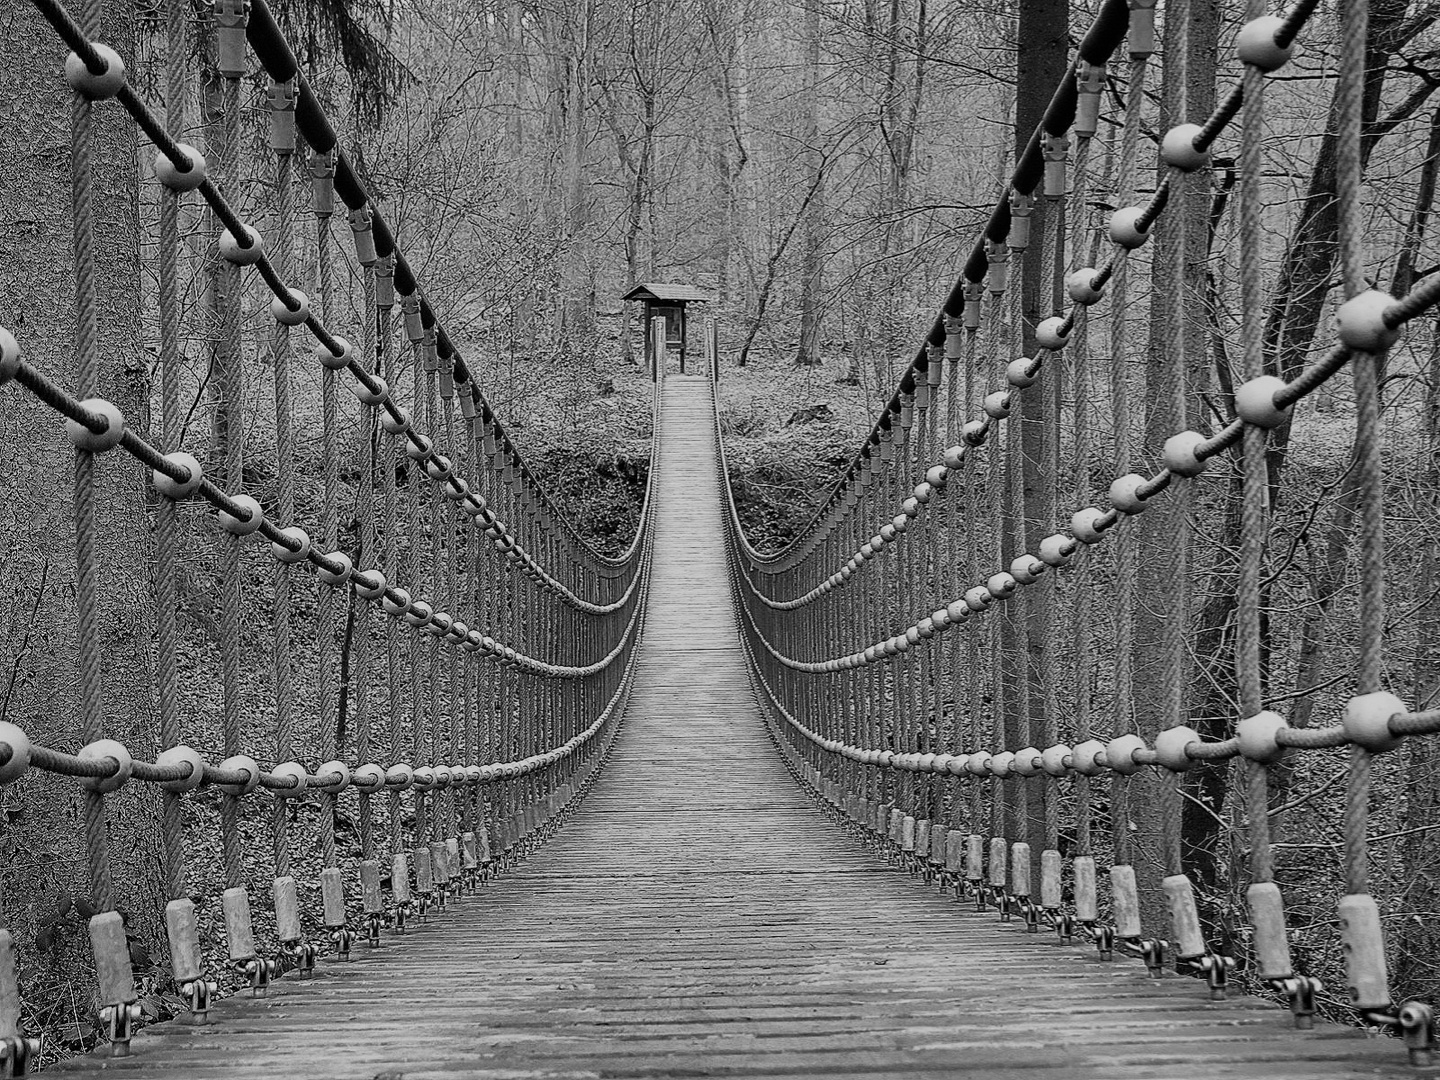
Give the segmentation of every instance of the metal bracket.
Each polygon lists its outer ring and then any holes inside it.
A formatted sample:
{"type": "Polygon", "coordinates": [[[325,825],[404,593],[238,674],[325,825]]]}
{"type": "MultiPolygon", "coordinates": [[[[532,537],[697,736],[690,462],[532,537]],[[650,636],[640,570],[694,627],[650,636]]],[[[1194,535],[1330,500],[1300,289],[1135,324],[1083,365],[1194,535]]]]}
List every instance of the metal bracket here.
{"type": "Polygon", "coordinates": [[[317,957],[317,948],[312,944],[302,940],[296,940],[282,943],[285,951],[302,979],[312,977],[317,957]]]}
{"type": "Polygon", "coordinates": [[[1009,923],[1012,919],[1013,909],[1012,900],[1004,886],[991,885],[990,889],[993,903],[1000,913],[1000,921],[1009,923]]]}
{"type": "Polygon", "coordinates": [[[1167,943],[1162,939],[1126,938],[1120,940],[1120,948],[1128,954],[1139,956],[1144,962],[1151,977],[1157,979],[1162,977],[1164,972],[1164,950],[1167,943]]]}
{"type": "Polygon", "coordinates": [[[1095,942],[1100,960],[1105,961],[1112,960],[1116,941],[1114,928],[1107,924],[1096,922],[1088,922],[1082,924],[1095,942]]]}
{"type": "Polygon", "coordinates": [[[1360,1016],[1366,1022],[1398,1028],[1406,1046],[1410,1064],[1414,1066],[1427,1066],[1433,1064],[1435,1047],[1433,1011],[1429,1005],[1419,1001],[1407,1001],[1397,1009],[1392,1006],[1387,1009],[1358,1009],[1360,1016]]]}
{"type": "Polygon", "coordinates": [[[264,996],[271,982],[277,973],[275,963],[257,956],[241,961],[235,962],[234,967],[244,977],[253,997],[264,996]]]}
{"type": "Polygon", "coordinates": [[[1071,944],[1075,935],[1076,922],[1074,916],[1057,908],[1058,909],[1046,909],[1046,915],[1050,924],[1054,927],[1061,944],[1071,944]]]}
{"type": "Polygon", "coordinates": [[[334,944],[337,957],[342,960],[349,961],[351,949],[355,937],[348,927],[341,926],[332,929],[330,940],[334,944]]]}
{"type": "Polygon", "coordinates": [[[199,1025],[208,1023],[208,1014],[211,1008],[213,997],[218,990],[217,984],[207,980],[202,976],[196,979],[184,982],[179,985],[179,991],[186,1001],[191,1023],[199,1025]]]}
{"type": "Polygon", "coordinates": [[[1313,977],[1292,975],[1287,977],[1267,980],[1268,985],[1286,995],[1297,1029],[1308,1030],[1313,1028],[1316,1009],[1315,995],[1323,989],[1323,983],[1313,977]]]}
{"type": "Polygon", "coordinates": [[[403,935],[406,929],[408,912],[411,905],[408,901],[396,902],[393,917],[393,927],[396,933],[403,935]]]}
{"type": "Polygon", "coordinates": [[[0,1039],[0,1075],[8,1079],[30,1076],[30,1062],[40,1053],[41,1043],[39,1039],[32,1039],[21,1036],[14,1036],[0,1039]]]}
{"type": "Polygon", "coordinates": [[[1042,914],[1042,910],[1039,906],[1032,903],[1029,897],[1021,897],[1016,899],[1025,923],[1027,933],[1038,933],[1042,914]]]}
{"type": "Polygon", "coordinates": [[[1198,956],[1182,957],[1175,958],[1177,971],[1204,977],[1210,990],[1210,1000],[1215,1001],[1225,1001],[1228,995],[1229,973],[1235,969],[1236,964],[1233,958],[1222,956],[1213,952],[1209,952],[1198,956]]]}
{"type": "Polygon", "coordinates": [[[1432,1064],[1435,1045],[1434,1030],[1434,1014],[1431,1006],[1423,1002],[1409,1001],[1403,1004],[1399,1011],[1399,1025],[1408,1051],[1410,1063],[1415,1066],[1427,1066],[1432,1064]]]}
{"type": "Polygon", "coordinates": [[[365,921],[366,929],[366,941],[370,948],[378,948],[381,943],[381,932],[385,922],[385,917],[382,911],[367,913],[365,921]]]}
{"type": "Polygon", "coordinates": [[[105,1027],[106,1035],[110,1043],[109,1054],[114,1057],[128,1056],[130,1052],[130,1043],[134,1033],[134,1026],[142,1016],[139,1004],[121,1002],[106,1006],[99,1010],[99,1018],[105,1027]]]}

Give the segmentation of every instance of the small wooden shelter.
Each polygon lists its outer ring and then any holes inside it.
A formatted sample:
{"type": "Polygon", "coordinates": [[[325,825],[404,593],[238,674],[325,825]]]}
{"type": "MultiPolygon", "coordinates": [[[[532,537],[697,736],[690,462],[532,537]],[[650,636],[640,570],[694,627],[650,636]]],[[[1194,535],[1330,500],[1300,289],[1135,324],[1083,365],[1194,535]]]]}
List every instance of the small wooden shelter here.
{"type": "Polygon", "coordinates": [[[642,301],[644,306],[643,322],[647,368],[653,370],[652,343],[650,332],[651,320],[657,316],[664,316],[667,346],[679,344],[680,371],[685,372],[686,306],[690,303],[704,303],[714,301],[714,295],[691,285],[676,283],[639,283],[623,296],[624,301],[642,301]]]}

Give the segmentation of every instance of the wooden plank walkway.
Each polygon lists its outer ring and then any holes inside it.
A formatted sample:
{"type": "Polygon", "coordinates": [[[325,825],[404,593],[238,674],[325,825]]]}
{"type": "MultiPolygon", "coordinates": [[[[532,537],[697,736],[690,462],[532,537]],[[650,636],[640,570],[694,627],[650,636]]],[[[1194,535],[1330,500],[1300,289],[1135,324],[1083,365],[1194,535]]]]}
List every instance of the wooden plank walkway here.
{"type": "Polygon", "coordinates": [[[1251,998],[1209,1004],[1203,984],[1177,975],[1154,983],[1137,960],[1101,964],[1089,948],[1061,946],[941,897],[860,851],[827,821],[788,777],[764,735],[738,647],[724,577],[708,389],[702,379],[674,379],[666,390],[652,610],[628,718],[609,768],[578,817],[525,865],[405,939],[346,965],[328,963],[310,984],[286,979],[265,998],[222,1001],[208,1028],[164,1024],[140,1033],[131,1059],[68,1061],[54,1072],[192,1078],[287,1077],[379,1080],[676,1077],[949,1077],[1153,1080],[1188,1078],[1434,1077],[1438,1070],[1408,1068],[1401,1044],[1335,1025],[1296,1033],[1285,1010],[1251,998]]]}

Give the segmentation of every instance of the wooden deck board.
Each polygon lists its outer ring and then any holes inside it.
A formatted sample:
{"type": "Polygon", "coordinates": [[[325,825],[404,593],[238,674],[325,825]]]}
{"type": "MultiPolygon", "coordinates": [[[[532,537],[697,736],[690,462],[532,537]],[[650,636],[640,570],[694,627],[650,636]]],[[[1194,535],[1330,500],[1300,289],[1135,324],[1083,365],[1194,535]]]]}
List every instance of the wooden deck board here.
{"type": "Polygon", "coordinates": [[[1176,976],[1152,982],[1136,960],[1101,963],[1088,948],[1064,946],[949,901],[861,852],[829,823],[791,781],[767,742],[738,647],[725,583],[707,388],[703,380],[675,380],[666,389],[651,613],[627,720],[610,765],[580,814],[530,862],[427,925],[347,964],[325,963],[312,981],[285,980],[265,998],[221,1002],[209,1027],[161,1024],[140,1034],[130,1059],[76,1059],[53,1070],[67,1074],[230,1080],[254,1076],[391,1080],[576,1080],[681,1077],[939,1078],[1133,1080],[1438,1076],[1439,1070],[1409,1068],[1401,1044],[1335,1025],[1296,1033],[1283,1009],[1251,998],[1210,1004],[1200,983],[1176,976]]]}

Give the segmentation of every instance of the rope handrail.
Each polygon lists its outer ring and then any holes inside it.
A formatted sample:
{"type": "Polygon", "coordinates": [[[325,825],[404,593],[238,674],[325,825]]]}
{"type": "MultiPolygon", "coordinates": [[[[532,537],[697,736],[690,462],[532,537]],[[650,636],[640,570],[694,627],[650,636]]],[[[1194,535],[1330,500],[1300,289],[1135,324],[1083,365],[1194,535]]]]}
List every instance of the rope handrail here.
{"type": "MultiPolygon", "coordinates": [[[[199,463],[188,454],[166,455],[128,428],[115,444],[155,471],[155,485],[166,497],[181,498],[197,493],[220,511],[223,527],[246,534],[256,532],[272,542],[272,554],[278,561],[288,563],[306,561],[323,573],[322,582],[334,590],[348,587],[351,583],[383,602],[387,612],[417,634],[428,630],[490,659],[513,664],[532,673],[549,677],[580,678],[600,672],[617,657],[633,633],[643,603],[635,606],[621,641],[605,656],[592,664],[581,666],[556,665],[528,655],[475,630],[387,580],[379,570],[356,570],[352,557],[339,550],[326,554],[316,550],[303,528],[273,524],[250,496],[230,494],[202,477],[199,463]]],[[[102,441],[114,440],[115,418],[67,393],[22,358],[17,340],[7,331],[0,331],[0,386],[13,379],[86,432],[102,441]]],[[[607,614],[629,605],[644,577],[636,575],[618,600],[595,610],[607,614]]],[[[516,546],[506,554],[528,568],[523,553],[516,546]]],[[[94,440],[77,432],[71,436],[94,448],[94,440]]]]}
{"type": "Polygon", "coordinates": [[[579,734],[540,753],[517,759],[476,764],[413,768],[401,761],[387,769],[374,762],[351,765],[322,766],[310,773],[298,761],[266,769],[251,758],[239,766],[213,766],[187,745],[173,748],[153,763],[131,757],[120,743],[114,755],[81,756],[33,743],[18,725],[0,721],[0,773],[6,783],[12,783],[31,767],[59,775],[99,781],[135,779],[175,790],[192,790],[202,785],[262,787],[279,795],[296,796],[309,789],[338,793],[353,785],[359,792],[370,795],[381,789],[398,792],[414,788],[421,791],[486,784],[523,777],[565,760],[600,734],[622,701],[633,679],[633,663],[627,663],[627,674],[593,723],[579,734]]]}
{"type": "MultiPolygon", "coordinates": [[[[1072,535],[1057,533],[1045,539],[1038,554],[1026,552],[1015,559],[1008,570],[998,570],[956,598],[938,606],[932,616],[922,616],[897,634],[846,654],[817,661],[801,661],[776,650],[756,629],[757,637],[776,660],[793,669],[810,673],[825,673],[861,663],[884,662],[904,652],[918,642],[986,611],[995,600],[1006,601],[1020,588],[1034,583],[1051,567],[1063,565],[1080,547],[1097,545],[1106,533],[1127,517],[1144,511],[1149,500],[1166,491],[1177,477],[1193,478],[1215,457],[1238,444],[1246,427],[1270,427],[1267,418],[1287,411],[1345,367],[1352,350],[1341,340],[1318,361],[1287,382],[1268,376],[1253,387],[1253,399],[1243,406],[1259,419],[1248,422],[1241,416],[1210,436],[1189,430],[1177,432],[1167,441],[1166,458],[1174,463],[1145,478],[1135,473],[1115,478],[1109,486],[1110,507],[1103,511],[1093,506],[1078,509],[1071,517],[1072,535]]],[[[1439,272],[1381,310],[1379,318],[1397,320],[1395,329],[1428,309],[1415,306],[1412,297],[1418,293],[1440,301],[1440,276],[1439,272]]],[[[744,572],[734,575],[748,593],[767,607],[784,610],[783,605],[769,602],[744,572]]],[[[825,595],[840,587],[849,576],[836,574],[816,588],[817,595],[825,595]]],[[[880,550],[855,555],[846,567],[855,571],[880,550]]]]}

